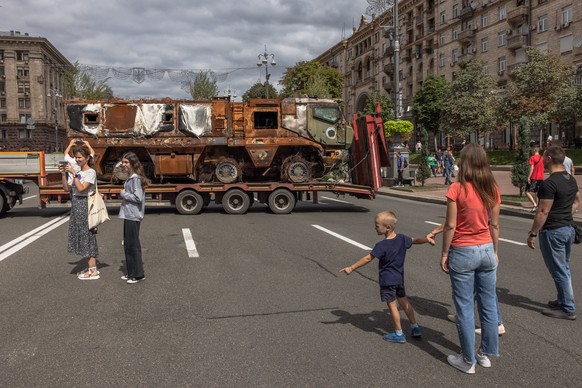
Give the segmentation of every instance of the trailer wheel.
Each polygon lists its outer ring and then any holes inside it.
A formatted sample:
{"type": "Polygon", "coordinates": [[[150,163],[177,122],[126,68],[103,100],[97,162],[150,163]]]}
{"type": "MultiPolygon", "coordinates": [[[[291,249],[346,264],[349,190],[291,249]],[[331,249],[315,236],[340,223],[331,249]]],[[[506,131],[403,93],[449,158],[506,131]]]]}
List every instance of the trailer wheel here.
{"type": "Polygon", "coordinates": [[[238,189],[231,189],[223,195],[222,203],[224,210],[229,214],[245,214],[250,206],[250,199],[248,194],[242,190],[238,189]]]}
{"type": "Polygon", "coordinates": [[[203,198],[200,194],[195,191],[191,190],[185,190],[180,192],[176,198],[176,207],[179,213],[183,215],[193,215],[198,214],[201,210],[203,206],[204,202],[203,198]]]}
{"type": "Polygon", "coordinates": [[[276,214],[288,214],[292,212],[295,206],[296,202],[295,196],[289,190],[280,188],[275,190],[269,195],[268,200],[268,204],[271,211],[276,214]]]}
{"type": "Polygon", "coordinates": [[[8,203],[3,193],[0,190],[0,214],[2,214],[8,211],[9,209],[8,203]]]}

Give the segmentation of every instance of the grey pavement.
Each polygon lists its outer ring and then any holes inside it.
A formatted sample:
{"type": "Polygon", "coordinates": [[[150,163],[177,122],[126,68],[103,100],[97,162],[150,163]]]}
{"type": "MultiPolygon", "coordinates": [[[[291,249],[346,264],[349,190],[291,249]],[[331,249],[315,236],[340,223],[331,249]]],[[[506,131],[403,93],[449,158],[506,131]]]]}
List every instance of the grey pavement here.
{"type": "MultiPolygon", "coordinates": [[[[379,189],[378,194],[410,199],[426,202],[445,204],[448,186],[444,184],[444,177],[443,176],[432,177],[425,181],[425,185],[439,185],[429,190],[421,188],[419,181],[414,185],[407,185],[404,187],[383,187],[379,189]]],[[[519,189],[511,184],[511,166],[493,166],[493,173],[499,187],[502,195],[519,195],[519,189]]],[[[533,215],[530,211],[532,206],[524,195],[523,202],[512,202],[502,201],[501,210],[502,214],[524,217],[533,219],[533,215]]],[[[582,214],[580,211],[574,215],[575,222],[582,225],[582,214]]],[[[577,181],[580,192],[582,192],[582,175],[578,174],[575,177],[577,181]]],[[[452,178],[453,182],[456,179],[452,178]]]]}

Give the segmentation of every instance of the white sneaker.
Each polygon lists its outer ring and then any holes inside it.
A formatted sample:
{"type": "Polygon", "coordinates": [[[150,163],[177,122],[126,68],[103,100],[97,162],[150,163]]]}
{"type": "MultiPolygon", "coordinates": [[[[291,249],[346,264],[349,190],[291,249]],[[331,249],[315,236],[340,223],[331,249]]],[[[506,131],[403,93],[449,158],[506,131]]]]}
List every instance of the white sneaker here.
{"type": "Polygon", "coordinates": [[[448,320],[454,323],[456,322],[456,318],[457,318],[456,314],[448,314],[447,317],[448,320]]]}
{"type": "Polygon", "coordinates": [[[478,350],[475,355],[477,362],[479,365],[485,368],[487,368],[491,367],[491,362],[488,356],[481,354],[480,350],[479,352],[478,350]]]}
{"type": "MultiPolygon", "coordinates": [[[[505,328],[503,324],[500,324],[498,327],[498,335],[500,336],[506,333],[506,332],[505,328]]],[[[481,328],[478,328],[474,330],[477,335],[481,335],[481,328]]]]}
{"type": "Polygon", "coordinates": [[[127,275],[123,275],[122,277],[121,275],[121,280],[122,280],[126,281],[130,279],[127,275]]]}
{"type": "Polygon", "coordinates": [[[448,363],[455,368],[465,373],[470,374],[475,374],[475,364],[470,364],[466,362],[462,353],[458,355],[449,355],[447,358],[448,363]]]}

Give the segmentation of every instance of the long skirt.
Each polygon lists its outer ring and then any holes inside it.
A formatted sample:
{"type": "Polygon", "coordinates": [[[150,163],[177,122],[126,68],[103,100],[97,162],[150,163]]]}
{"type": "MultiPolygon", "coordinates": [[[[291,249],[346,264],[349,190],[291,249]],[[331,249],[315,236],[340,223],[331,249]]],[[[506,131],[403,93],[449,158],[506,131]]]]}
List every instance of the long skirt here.
{"type": "Polygon", "coordinates": [[[87,196],[72,196],[71,203],[72,201],[71,213],[69,223],[68,246],[68,252],[80,255],[82,258],[87,259],[91,257],[98,258],[98,249],[96,237],[96,232],[89,230],[88,223],[88,201],[87,196]]]}

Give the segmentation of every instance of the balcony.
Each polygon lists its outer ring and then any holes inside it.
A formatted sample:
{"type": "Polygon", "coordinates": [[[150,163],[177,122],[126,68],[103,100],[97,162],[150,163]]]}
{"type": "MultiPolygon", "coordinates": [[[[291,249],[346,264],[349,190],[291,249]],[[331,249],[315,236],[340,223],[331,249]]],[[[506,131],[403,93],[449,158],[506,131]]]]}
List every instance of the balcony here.
{"type": "Polygon", "coordinates": [[[383,55],[388,57],[394,55],[394,48],[393,46],[389,46],[384,49],[384,51],[383,55]]]}
{"type": "Polygon", "coordinates": [[[388,92],[393,90],[393,82],[391,80],[387,80],[382,83],[383,88],[388,92]]]}
{"type": "Polygon", "coordinates": [[[507,73],[510,75],[519,67],[527,63],[527,61],[520,61],[522,62],[518,62],[511,64],[507,65],[507,73]]]}
{"type": "Polygon", "coordinates": [[[472,53],[467,53],[458,57],[457,62],[457,64],[461,67],[465,66],[468,62],[474,59],[475,59],[475,55],[472,53]]]}
{"type": "Polygon", "coordinates": [[[476,33],[474,29],[467,29],[463,31],[461,31],[458,35],[458,41],[462,43],[471,43],[475,37],[476,33]]]}
{"type": "Polygon", "coordinates": [[[411,60],[411,54],[410,50],[407,50],[401,53],[401,60],[403,61],[410,62],[411,60]]]}
{"type": "Polygon", "coordinates": [[[384,73],[388,75],[392,75],[394,72],[394,64],[385,64],[383,68],[384,73]]]}
{"type": "Polygon", "coordinates": [[[574,56],[582,56],[582,46],[573,46],[573,50],[572,51],[574,56]]]}
{"type": "Polygon", "coordinates": [[[427,54],[433,54],[434,50],[433,41],[431,40],[427,40],[429,41],[425,41],[422,47],[422,51],[427,54]]]}
{"type": "Polygon", "coordinates": [[[507,22],[511,24],[517,24],[523,21],[527,21],[528,11],[528,6],[520,6],[507,12],[507,22]]]}
{"type": "Polygon", "coordinates": [[[419,15],[414,18],[415,20],[416,25],[423,25],[424,21],[424,19],[422,15],[419,15]]]}
{"type": "Polygon", "coordinates": [[[519,34],[508,38],[507,43],[507,48],[512,50],[516,50],[521,48],[527,45],[528,35],[526,34],[519,34]]]}
{"type": "Polygon", "coordinates": [[[467,6],[462,8],[459,14],[459,19],[464,20],[468,19],[472,17],[474,12],[474,9],[469,6],[467,6]]]}

